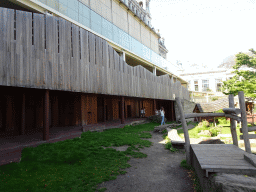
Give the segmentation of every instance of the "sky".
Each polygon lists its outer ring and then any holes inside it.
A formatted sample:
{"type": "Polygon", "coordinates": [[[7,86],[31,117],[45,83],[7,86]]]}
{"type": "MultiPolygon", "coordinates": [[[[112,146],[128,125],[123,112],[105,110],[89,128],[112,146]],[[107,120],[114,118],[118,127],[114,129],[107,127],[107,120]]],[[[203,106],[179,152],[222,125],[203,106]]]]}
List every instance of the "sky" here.
{"type": "Polygon", "coordinates": [[[150,7],[150,11],[152,19],[152,26],[156,29],[160,29],[161,36],[165,38],[165,45],[169,52],[167,55],[167,59],[172,63],[181,62],[183,67],[186,68],[193,64],[204,65],[208,68],[214,68],[223,63],[223,60],[229,56],[241,52],[248,52],[249,48],[254,48],[256,51],[256,0],[151,0],[150,7]]]}

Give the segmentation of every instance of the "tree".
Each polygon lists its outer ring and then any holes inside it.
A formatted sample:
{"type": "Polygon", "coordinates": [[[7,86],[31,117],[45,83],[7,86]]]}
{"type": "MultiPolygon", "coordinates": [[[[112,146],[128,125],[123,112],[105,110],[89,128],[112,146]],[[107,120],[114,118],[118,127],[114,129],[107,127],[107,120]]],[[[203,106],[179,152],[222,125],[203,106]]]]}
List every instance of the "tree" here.
{"type": "Polygon", "coordinates": [[[232,94],[237,95],[239,91],[244,91],[245,96],[250,98],[252,99],[256,99],[256,69],[256,51],[252,49],[250,49],[252,56],[250,56],[244,53],[239,52],[241,53],[236,54],[236,63],[233,67],[233,69],[235,69],[232,73],[236,74],[232,78],[228,80],[223,82],[222,88],[222,92],[226,95],[232,94]]]}

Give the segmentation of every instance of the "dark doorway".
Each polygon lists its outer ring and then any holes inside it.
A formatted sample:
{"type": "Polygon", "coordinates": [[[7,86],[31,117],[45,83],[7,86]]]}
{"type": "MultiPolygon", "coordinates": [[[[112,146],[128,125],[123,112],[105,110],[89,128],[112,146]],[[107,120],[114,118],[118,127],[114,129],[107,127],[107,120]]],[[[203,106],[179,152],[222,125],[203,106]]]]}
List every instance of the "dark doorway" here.
{"type": "Polygon", "coordinates": [[[6,112],[3,110],[6,110],[6,100],[4,96],[2,94],[0,97],[0,132],[5,132],[6,120],[6,112]]]}

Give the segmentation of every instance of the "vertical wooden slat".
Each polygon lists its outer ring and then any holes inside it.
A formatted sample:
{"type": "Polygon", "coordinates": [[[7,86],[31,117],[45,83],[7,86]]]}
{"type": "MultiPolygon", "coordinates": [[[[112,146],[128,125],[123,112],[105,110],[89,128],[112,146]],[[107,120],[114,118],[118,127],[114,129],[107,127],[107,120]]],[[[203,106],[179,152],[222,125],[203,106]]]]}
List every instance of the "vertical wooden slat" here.
{"type": "Polygon", "coordinates": [[[9,17],[7,9],[2,9],[1,12],[1,20],[0,29],[1,46],[2,54],[0,55],[1,57],[1,64],[2,66],[0,74],[0,81],[2,84],[3,85],[7,85],[8,83],[7,78],[8,80],[8,58],[9,60],[8,55],[10,54],[7,54],[8,50],[8,35],[9,37],[8,30],[8,23],[9,17]]]}
{"type": "Polygon", "coordinates": [[[65,75],[64,79],[66,87],[67,90],[71,90],[71,82],[70,84],[71,78],[71,23],[67,21],[65,21],[65,49],[63,58],[64,60],[65,75]]]}
{"type": "Polygon", "coordinates": [[[15,84],[15,53],[14,34],[14,10],[10,9],[7,9],[6,28],[6,35],[7,39],[5,39],[7,42],[7,53],[6,57],[7,69],[7,85],[11,85],[14,86],[15,84]]]}
{"type": "Polygon", "coordinates": [[[4,59],[5,55],[4,38],[4,29],[5,31],[4,22],[4,16],[5,10],[4,8],[0,8],[0,84],[3,85],[4,85],[5,74],[4,71],[4,62],[5,64],[4,59]]]}
{"type": "Polygon", "coordinates": [[[65,44],[65,22],[62,18],[58,18],[58,29],[57,27],[58,33],[58,46],[57,48],[59,52],[58,55],[58,86],[60,90],[65,90],[65,68],[64,61],[65,47],[63,46],[67,46],[65,44]]]}
{"type": "Polygon", "coordinates": [[[47,90],[53,86],[53,71],[54,53],[54,44],[53,46],[54,38],[54,18],[51,16],[46,15],[46,83],[45,81],[47,90]]]}
{"type": "Polygon", "coordinates": [[[81,78],[82,88],[81,88],[83,92],[87,92],[88,88],[87,89],[88,75],[88,67],[89,63],[88,40],[88,32],[86,30],[82,29],[80,29],[81,43],[81,78]]]}
{"type": "Polygon", "coordinates": [[[79,72],[80,74],[79,67],[79,62],[80,58],[79,49],[79,31],[77,26],[76,25],[72,25],[72,38],[73,56],[73,61],[71,61],[71,80],[72,86],[74,91],[80,91],[79,80],[79,72]]]}

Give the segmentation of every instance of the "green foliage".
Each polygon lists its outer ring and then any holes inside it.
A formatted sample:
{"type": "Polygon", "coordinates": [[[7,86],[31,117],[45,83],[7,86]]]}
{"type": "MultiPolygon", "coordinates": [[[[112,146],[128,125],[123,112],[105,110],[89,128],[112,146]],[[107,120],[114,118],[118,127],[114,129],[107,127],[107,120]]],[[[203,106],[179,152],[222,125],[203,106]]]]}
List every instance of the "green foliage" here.
{"type": "MultiPolygon", "coordinates": [[[[116,179],[116,175],[125,174],[124,169],[131,166],[126,162],[131,158],[129,156],[140,158],[148,156],[138,151],[141,148],[151,146],[151,142],[140,138],[150,138],[151,134],[146,131],[154,131],[155,122],[146,124],[106,130],[102,132],[88,132],[82,133],[81,138],[77,138],[48,144],[43,144],[35,147],[23,148],[21,162],[0,166],[0,181],[1,179],[0,191],[12,191],[16,192],[23,191],[47,191],[51,192],[60,191],[64,192],[69,191],[75,191],[79,192],[86,191],[91,192],[96,190],[97,185],[103,182],[116,179]],[[126,151],[118,151],[112,148],[103,148],[114,146],[123,146],[124,144],[129,146],[126,151]]],[[[105,191],[104,187],[98,191],[105,191]]]]}
{"type": "Polygon", "coordinates": [[[244,91],[245,96],[248,97],[255,99],[256,97],[256,91],[255,93],[256,87],[256,72],[247,70],[241,70],[241,67],[245,66],[254,69],[256,69],[256,52],[252,49],[249,50],[252,52],[252,56],[247,55],[247,54],[239,52],[236,56],[236,63],[233,67],[235,70],[232,72],[236,75],[229,80],[223,82],[222,91],[223,93],[227,95],[232,94],[237,95],[239,91],[244,91]]]}
{"type": "Polygon", "coordinates": [[[165,145],[165,149],[167,149],[171,151],[171,152],[175,152],[179,150],[173,147],[171,142],[169,140],[165,145]]]}

